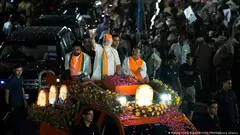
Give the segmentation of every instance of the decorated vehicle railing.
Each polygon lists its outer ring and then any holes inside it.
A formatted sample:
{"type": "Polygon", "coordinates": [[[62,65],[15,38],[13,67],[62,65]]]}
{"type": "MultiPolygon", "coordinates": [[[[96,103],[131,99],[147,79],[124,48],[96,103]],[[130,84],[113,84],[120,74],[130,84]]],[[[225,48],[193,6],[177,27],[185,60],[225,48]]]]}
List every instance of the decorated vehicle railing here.
{"type": "MultiPolygon", "coordinates": [[[[122,95],[116,92],[115,93],[115,89],[107,90],[103,89],[105,88],[104,83],[98,85],[91,81],[82,83],[78,81],[71,81],[71,84],[63,84],[59,86],[52,85],[49,89],[40,89],[37,102],[29,108],[29,114],[32,120],[37,121],[43,123],[48,123],[52,127],[58,129],[64,130],[66,133],[71,132],[72,128],[74,127],[80,112],[80,108],[85,105],[91,105],[97,108],[101,108],[101,110],[105,110],[105,113],[111,114],[119,120],[120,126],[128,127],[135,125],[135,126],[145,124],[162,124],[167,126],[171,131],[176,132],[180,132],[189,131],[198,132],[189,120],[188,120],[184,114],[178,112],[178,108],[181,103],[180,98],[175,92],[166,85],[159,80],[154,80],[146,84],[137,84],[140,86],[134,91],[136,91],[135,95],[129,94],[131,95],[126,94],[122,95]]],[[[120,85],[125,87],[125,83],[120,85]]],[[[121,132],[125,135],[124,131],[121,132]]],[[[120,91],[124,92],[124,89],[120,91]]]]}

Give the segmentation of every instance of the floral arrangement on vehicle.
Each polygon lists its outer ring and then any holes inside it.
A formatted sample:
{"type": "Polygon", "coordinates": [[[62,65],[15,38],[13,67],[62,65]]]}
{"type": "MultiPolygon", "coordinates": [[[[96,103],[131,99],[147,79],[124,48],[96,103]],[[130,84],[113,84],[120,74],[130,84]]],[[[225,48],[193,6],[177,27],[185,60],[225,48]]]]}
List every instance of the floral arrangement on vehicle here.
{"type": "MultiPolygon", "coordinates": [[[[76,83],[66,87],[66,85],[62,85],[60,89],[59,98],[58,103],[54,105],[52,104],[48,104],[47,99],[48,92],[44,89],[39,92],[38,100],[37,104],[33,104],[29,109],[29,116],[33,121],[44,122],[50,124],[52,127],[60,129],[64,129],[65,131],[69,131],[72,127],[77,117],[80,105],[83,104],[92,104],[111,112],[120,113],[123,111],[120,103],[117,99],[118,94],[107,90],[105,90],[98,86],[90,83],[85,85],[81,85],[80,83],[76,83]]],[[[53,92],[54,93],[51,97],[55,98],[54,92],[58,91],[57,90],[53,90],[53,86],[51,92],[53,92]]],[[[51,99],[50,97],[48,98],[51,99]]]]}
{"type": "Polygon", "coordinates": [[[149,83],[151,85],[141,85],[137,90],[135,97],[136,100],[134,102],[126,103],[124,105],[124,112],[127,114],[144,117],[150,117],[159,116],[166,112],[168,112],[172,110],[176,110],[180,104],[180,98],[177,93],[174,92],[174,91],[161,81],[159,80],[154,80],[149,83]],[[153,99],[153,92],[157,93],[157,99],[153,99]],[[154,90],[156,90],[158,91],[154,91],[154,90]]]}
{"type": "Polygon", "coordinates": [[[78,103],[73,103],[73,102],[69,100],[67,104],[65,106],[61,105],[56,105],[54,106],[50,105],[45,107],[41,107],[36,104],[34,104],[28,109],[29,117],[34,121],[46,123],[50,124],[51,126],[58,129],[62,129],[66,131],[68,131],[74,126],[75,120],[76,119],[79,105],[78,103]]]}
{"type": "Polygon", "coordinates": [[[115,84],[117,86],[132,85],[139,85],[139,83],[134,77],[127,75],[111,75],[113,76],[109,76],[108,79],[109,80],[115,84]]]}
{"type": "Polygon", "coordinates": [[[70,85],[68,89],[69,89],[70,96],[72,99],[77,101],[81,103],[82,104],[92,104],[100,107],[106,110],[111,112],[120,113],[123,111],[120,102],[117,100],[118,94],[114,92],[108,91],[110,90],[105,90],[102,88],[92,83],[90,83],[83,86],[79,85],[80,84],[70,85]]]}

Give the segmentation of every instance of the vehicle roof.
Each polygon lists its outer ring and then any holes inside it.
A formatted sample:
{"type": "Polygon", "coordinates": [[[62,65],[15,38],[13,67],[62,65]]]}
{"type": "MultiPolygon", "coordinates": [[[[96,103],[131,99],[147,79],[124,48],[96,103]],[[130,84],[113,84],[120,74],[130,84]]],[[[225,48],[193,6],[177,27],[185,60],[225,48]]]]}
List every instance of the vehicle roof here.
{"type": "Polygon", "coordinates": [[[65,32],[70,31],[65,27],[49,27],[39,26],[36,26],[32,27],[27,27],[19,29],[14,32],[13,33],[8,39],[6,42],[8,44],[16,44],[14,43],[21,44],[33,44],[31,43],[37,44],[48,45],[52,44],[56,44],[57,40],[57,38],[59,38],[63,32],[65,32]]]}
{"type": "Polygon", "coordinates": [[[39,18],[39,25],[46,26],[65,26],[70,27],[75,26],[76,22],[76,16],[74,15],[60,15],[52,14],[54,15],[50,14],[52,15],[41,15],[39,18]]]}

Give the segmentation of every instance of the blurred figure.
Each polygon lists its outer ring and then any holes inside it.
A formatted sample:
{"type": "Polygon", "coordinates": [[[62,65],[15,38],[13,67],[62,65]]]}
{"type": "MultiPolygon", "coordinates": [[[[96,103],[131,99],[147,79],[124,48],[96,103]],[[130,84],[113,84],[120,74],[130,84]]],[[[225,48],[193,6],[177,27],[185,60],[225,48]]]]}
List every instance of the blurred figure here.
{"type": "Polygon", "coordinates": [[[198,123],[197,124],[197,129],[201,132],[220,132],[221,130],[220,119],[217,114],[218,110],[218,105],[216,101],[210,101],[207,105],[207,112],[204,116],[200,118],[198,123]]]}
{"type": "Polygon", "coordinates": [[[18,11],[22,13],[23,13],[26,18],[26,26],[31,26],[33,14],[34,14],[34,8],[32,3],[28,0],[24,0],[20,3],[19,3],[18,7],[18,11]]]}
{"type": "Polygon", "coordinates": [[[73,130],[73,134],[71,135],[100,135],[99,129],[97,125],[95,124],[97,123],[93,123],[94,115],[94,111],[91,109],[85,109],[83,112],[82,119],[81,117],[80,124],[76,126],[75,126],[73,130]]]}
{"type": "Polygon", "coordinates": [[[239,115],[238,111],[237,98],[234,92],[234,91],[230,90],[232,89],[232,82],[231,78],[227,78],[223,80],[222,86],[220,90],[216,93],[215,97],[214,97],[217,102],[219,106],[218,114],[221,120],[221,127],[222,131],[226,132],[230,131],[234,131],[234,129],[239,122],[239,115]]]}
{"type": "Polygon", "coordinates": [[[160,79],[165,83],[172,87],[172,89],[176,91],[179,95],[182,93],[181,90],[181,83],[179,78],[178,67],[176,65],[176,59],[174,55],[169,55],[168,57],[167,64],[162,66],[160,69],[160,71],[157,75],[159,79],[160,79]]]}
{"type": "Polygon", "coordinates": [[[126,51],[127,49],[122,45],[124,44],[120,44],[120,39],[119,35],[115,34],[114,36],[113,34],[113,42],[112,47],[116,49],[118,52],[121,63],[123,63],[124,59],[128,56],[125,55],[127,54],[126,51]]]}
{"type": "Polygon", "coordinates": [[[147,43],[149,42],[144,42],[143,44],[144,48],[144,52],[142,58],[146,63],[147,67],[147,73],[149,77],[149,79],[154,79],[156,77],[156,73],[159,68],[160,68],[162,61],[162,59],[155,53],[154,49],[151,44],[147,43]]]}
{"type": "Polygon", "coordinates": [[[141,52],[140,53],[140,48],[136,47],[133,49],[132,56],[130,57],[125,59],[122,66],[123,72],[123,74],[127,75],[131,75],[137,79],[138,80],[143,81],[145,81],[143,80],[147,78],[147,67],[145,61],[140,58],[141,52]]]}
{"type": "Polygon", "coordinates": [[[177,63],[182,64],[186,63],[187,61],[187,54],[190,54],[191,52],[190,47],[185,38],[183,35],[180,35],[178,38],[178,43],[174,43],[171,47],[169,51],[169,54],[174,54],[176,57],[177,63]]]}
{"type": "Polygon", "coordinates": [[[13,29],[13,23],[12,16],[10,16],[8,21],[5,23],[4,22],[3,30],[2,30],[5,35],[5,37],[9,37],[13,29]]]}
{"type": "Polygon", "coordinates": [[[179,71],[179,76],[181,83],[182,92],[183,102],[182,109],[183,113],[184,113],[191,119],[192,119],[194,106],[195,102],[196,92],[194,84],[196,76],[199,80],[200,84],[200,88],[202,91],[202,83],[200,74],[197,70],[193,65],[193,61],[194,59],[192,55],[190,54],[188,54],[187,57],[187,63],[181,65],[179,71]]]}
{"type": "Polygon", "coordinates": [[[84,35],[83,38],[83,42],[82,51],[89,55],[91,58],[92,64],[94,62],[95,52],[92,48],[93,44],[96,44],[92,41],[93,39],[88,35],[84,35]]]}
{"type": "Polygon", "coordinates": [[[101,40],[105,34],[103,34],[104,31],[108,31],[108,30],[110,27],[110,17],[107,15],[105,15],[103,19],[103,22],[97,26],[96,35],[95,39],[96,37],[96,41],[101,40]]]}

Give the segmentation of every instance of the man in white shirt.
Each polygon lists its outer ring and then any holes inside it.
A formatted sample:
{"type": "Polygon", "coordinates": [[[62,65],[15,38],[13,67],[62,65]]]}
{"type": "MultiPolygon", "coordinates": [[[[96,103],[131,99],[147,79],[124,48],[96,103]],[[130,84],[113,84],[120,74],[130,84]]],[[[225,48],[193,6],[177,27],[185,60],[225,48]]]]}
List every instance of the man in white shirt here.
{"type": "Polygon", "coordinates": [[[112,36],[111,34],[107,34],[104,36],[103,45],[103,46],[100,45],[95,43],[93,47],[95,51],[95,56],[93,70],[93,74],[91,80],[102,80],[104,77],[116,74],[121,72],[121,64],[117,50],[111,47],[111,46],[113,42],[112,36]]]}
{"type": "Polygon", "coordinates": [[[92,71],[91,61],[90,56],[81,51],[81,43],[77,42],[76,41],[73,45],[73,52],[66,54],[65,59],[65,70],[69,70],[72,77],[80,77],[80,79],[85,80],[89,80],[90,78],[89,74],[90,75],[92,71]]]}
{"type": "Polygon", "coordinates": [[[185,37],[182,35],[181,34],[178,38],[178,43],[174,43],[171,47],[169,51],[169,54],[174,54],[176,58],[176,62],[180,64],[182,64],[186,63],[187,54],[190,54],[191,52],[190,47],[186,40],[185,41],[185,37]]]}
{"type": "Polygon", "coordinates": [[[142,59],[146,62],[147,68],[147,73],[150,79],[154,79],[157,71],[160,67],[162,62],[162,59],[157,55],[155,50],[152,46],[152,45],[147,42],[144,42],[143,45],[145,46],[144,51],[144,55],[143,53],[142,59]]]}
{"type": "Polygon", "coordinates": [[[131,75],[136,78],[136,79],[141,81],[145,79],[146,79],[147,75],[147,69],[146,64],[140,57],[140,48],[136,47],[135,49],[134,47],[132,54],[134,54],[130,57],[125,59],[122,65],[123,70],[123,74],[127,75],[131,75]]]}

